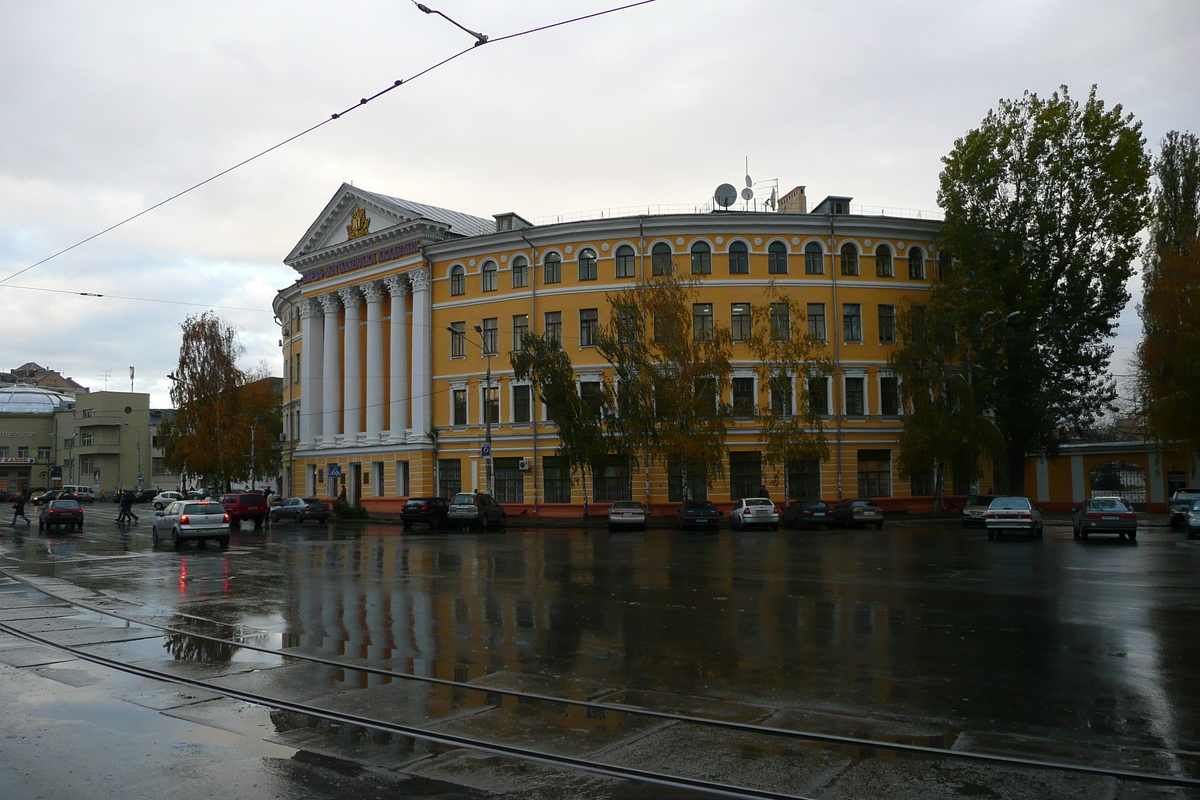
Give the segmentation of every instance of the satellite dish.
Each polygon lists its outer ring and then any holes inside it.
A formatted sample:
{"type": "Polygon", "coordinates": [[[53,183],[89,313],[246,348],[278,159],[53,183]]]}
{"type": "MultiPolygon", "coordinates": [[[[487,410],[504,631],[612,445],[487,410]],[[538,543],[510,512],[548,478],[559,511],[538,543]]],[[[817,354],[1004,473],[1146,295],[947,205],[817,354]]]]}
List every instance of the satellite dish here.
{"type": "Polygon", "coordinates": [[[726,183],[718,186],[714,194],[714,200],[716,204],[724,208],[731,206],[737,200],[737,191],[735,187],[730,184],[726,183]]]}
{"type": "Polygon", "coordinates": [[[747,175],[745,177],[746,188],[753,188],[753,182],[751,176],[747,175]]]}
{"type": "Polygon", "coordinates": [[[744,188],[741,193],[742,198],[747,201],[751,200],[755,196],[751,188],[744,188]]]}

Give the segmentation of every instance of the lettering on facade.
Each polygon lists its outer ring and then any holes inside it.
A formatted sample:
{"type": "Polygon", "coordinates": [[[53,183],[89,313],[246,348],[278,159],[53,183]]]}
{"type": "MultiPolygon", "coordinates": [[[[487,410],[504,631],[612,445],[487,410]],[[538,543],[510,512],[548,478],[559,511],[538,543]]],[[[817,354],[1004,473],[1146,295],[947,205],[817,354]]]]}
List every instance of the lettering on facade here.
{"type": "Polygon", "coordinates": [[[351,216],[351,223],[347,227],[348,238],[353,239],[363,236],[369,233],[370,223],[371,221],[362,207],[356,207],[351,216]]]}
{"type": "Polygon", "coordinates": [[[17,438],[15,437],[31,438],[37,435],[33,432],[9,431],[0,431],[0,437],[4,437],[17,438]]]}
{"type": "Polygon", "coordinates": [[[349,259],[305,272],[301,280],[302,284],[306,284],[401,258],[419,251],[421,244],[420,239],[408,242],[378,251],[349,259]]]}
{"type": "Polygon", "coordinates": [[[21,464],[19,465],[35,464],[36,460],[32,458],[8,457],[0,458],[0,464],[21,464]]]}

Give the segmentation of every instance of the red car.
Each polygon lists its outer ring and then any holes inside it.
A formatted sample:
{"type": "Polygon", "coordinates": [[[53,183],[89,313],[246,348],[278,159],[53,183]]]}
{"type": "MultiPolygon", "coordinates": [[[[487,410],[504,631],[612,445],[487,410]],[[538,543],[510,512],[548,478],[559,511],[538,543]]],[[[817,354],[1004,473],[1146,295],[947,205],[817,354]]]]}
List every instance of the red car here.
{"type": "Polygon", "coordinates": [[[81,528],[83,523],[83,509],[77,499],[54,499],[48,502],[43,503],[39,510],[39,531],[43,531],[48,528],[52,529],[56,526],[64,526],[68,529],[81,528]]]}
{"type": "Polygon", "coordinates": [[[243,518],[253,520],[255,529],[260,529],[268,514],[268,504],[264,494],[253,492],[225,494],[220,497],[219,501],[229,515],[231,526],[237,526],[243,518]]]}

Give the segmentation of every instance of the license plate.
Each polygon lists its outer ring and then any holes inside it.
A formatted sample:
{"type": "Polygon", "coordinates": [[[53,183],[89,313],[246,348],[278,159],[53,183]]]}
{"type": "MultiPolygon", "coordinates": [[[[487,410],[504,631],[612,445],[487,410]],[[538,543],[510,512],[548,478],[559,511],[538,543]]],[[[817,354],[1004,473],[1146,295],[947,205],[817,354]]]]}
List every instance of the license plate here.
{"type": "Polygon", "coordinates": [[[1115,516],[1102,516],[1102,520],[1109,521],[1115,521],[1119,519],[1119,517],[1115,516]]]}

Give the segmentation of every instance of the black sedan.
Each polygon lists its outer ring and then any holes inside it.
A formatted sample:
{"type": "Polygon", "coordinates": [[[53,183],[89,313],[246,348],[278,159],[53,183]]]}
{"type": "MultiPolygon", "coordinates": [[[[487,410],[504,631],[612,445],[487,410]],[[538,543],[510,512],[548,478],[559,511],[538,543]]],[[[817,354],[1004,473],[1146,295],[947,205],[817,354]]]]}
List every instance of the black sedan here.
{"type": "Polygon", "coordinates": [[[1090,534],[1116,534],[1122,539],[1135,540],[1138,524],[1136,515],[1121,498],[1091,498],[1073,510],[1072,521],[1074,538],[1086,541],[1090,534]]]}
{"type": "Polygon", "coordinates": [[[712,501],[705,500],[685,500],[677,511],[676,525],[678,530],[694,529],[717,530],[721,513],[712,501]]]}
{"type": "Polygon", "coordinates": [[[832,510],[823,500],[794,500],[786,508],[783,515],[783,525],[785,529],[814,529],[819,526],[824,526],[829,529],[833,528],[834,522],[832,510]]]}
{"type": "Polygon", "coordinates": [[[409,528],[416,523],[428,524],[430,528],[437,528],[446,526],[447,515],[450,502],[446,497],[424,497],[422,498],[410,498],[403,506],[401,512],[401,520],[405,528],[409,528]]]}

